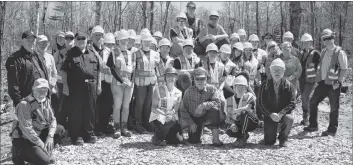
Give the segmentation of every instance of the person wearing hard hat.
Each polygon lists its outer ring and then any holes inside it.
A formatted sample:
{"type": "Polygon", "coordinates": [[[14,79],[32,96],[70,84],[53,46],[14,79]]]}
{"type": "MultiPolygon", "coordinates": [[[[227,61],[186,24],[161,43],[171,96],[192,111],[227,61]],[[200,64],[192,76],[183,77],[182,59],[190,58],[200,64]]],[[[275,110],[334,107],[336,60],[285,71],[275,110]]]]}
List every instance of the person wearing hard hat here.
{"type": "Polygon", "coordinates": [[[156,39],[154,38],[153,37],[151,42],[150,49],[152,50],[158,52],[158,44],[156,39]]]}
{"type": "Polygon", "coordinates": [[[172,46],[170,52],[171,57],[177,57],[183,54],[183,45],[182,43],[187,39],[191,39],[192,41],[193,33],[193,32],[191,28],[189,28],[186,26],[187,22],[187,18],[184,12],[182,12],[178,14],[176,18],[177,25],[173,26],[174,27],[170,29],[170,33],[169,36],[172,42],[172,46]]]}
{"type": "Polygon", "coordinates": [[[183,41],[183,54],[174,59],[174,68],[180,71],[192,72],[197,65],[198,64],[200,63],[200,58],[193,52],[194,46],[194,42],[190,39],[183,41]]]}
{"type": "Polygon", "coordinates": [[[133,53],[134,52],[137,50],[138,50],[138,48],[134,46],[135,42],[136,42],[137,38],[136,32],[132,29],[129,29],[128,31],[129,35],[129,39],[127,40],[129,40],[127,45],[127,49],[133,53]]]}
{"type": "Polygon", "coordinates": [[[155,72],[156,67],[160,61],[159,57],[159,53],[150,49],[150,45],[153,37],[149,32],[145,32],[141,31],[140,35],[141,35],[142,48],[134,53],[136,57],[136,68],[134,74],[136,87],[135,98],[135,104],[134,111],[136,122],[135,130],[139,133],[146,133],[146,128],[150,132],[152,129],[149,120],[150,115],[151,111],[151,106],[152,100],[153,88],[157,82],[157,78],[155,72]]]}
{"type": "Polygon", "coordinates": [[[115,77],[117,76],[112,77],[111,84],[111,88],[113,99],[113,111],[114,133],[113,138],[119,138],[121,135],[127,137],[131,137],[131,132],[127,129],[127,125],[129,113],[129,109],[130,101],[132,97],[134,86],[133,82],[132,77],[135,67],[136,59],[133,53],[127,49],[127,47],[129,40],[129,33],[124,28],[118,32],[116,39],[117,39],[119,43],[119,47],[114,50],[109,57],[107,64],[114,74],[112,75],[120,75],[121,79],[115,77]]]}
{"type": "Polygon", "coordinates": [[[277,58],[280,58],[282,53],[282,52],[279,47],[275,41],[271,41],[267,44],[268,48],[268,57],[266,59],[265,63],[265,67],[266,79],[270,79],[271,77],[270,70],[270,66],[273,60],[277,58]]]}
{"type": "MultiPolygon", "coordinates": [[[[221,46],[220,51],[220,60],[223,64],[225,67],[225,75],[233,75],[234,77],[234,73],[238,72],[239,70],[238,66],[230,60],[231,50],[231,49],[230,45],[226,44],[225,44],[221,46]]],[[[233,84],[227,84],[231,86],[233,84]]]]}
{"type": "MultiPolygon", "coordinates": [[[[294,41],[294,37],[292,33],[289,31],[288,31],[284,33],[283,38],[283,42],[288,42],[292,44],[292,45],[296,43],[292,41],[294,41]]],[[[300,53],[300,51],[296,48],[293,46],[292,47],[291,54],[296,57],[298,57],[300,53]]]]}
{"type": "Polygon", "coordinates": [[[50,86],[47,80],[43,78],[39,78],[34,81],[31,94],[21,100],[15,109],[15,114],[10,135],[12,139],[12,160],[15,165],[20,164],[25,164],[24,160],[32,164],[50,164],[55,162],[53,155],[54,146],[59,143],[64,136],[65,130],[62,125],[58,125],[52,109],[50,101],[47,97],[50,90],[50,86]]]}
{"type": "Polygon", "coordinates": [[[191,2],[188,2],[186,6],[187,10],[187,12],[185,13],[187,17],[187,27],[192,29],[193,31],[193,38],[196,39],[196,38],[200,32],[200,27],[202,24],[202,20],[200,18],[196,18],[195,13],[196,8],[196,4],[194,2],[190,1],[191,2]]]}
{"type": "MultiPolygon", "coordinates": [[[[140,49],[141,49],[141,36],[139,35],[137,35],[136,38],[134,45],[135,48],[140,49]]],[[[136,50],[135,49],[135,51],[136,51],[136,50]]]]}
{"type": "MultiPolygon", "coordinates": [[[[209,16],[209,21],[207,25],[201,27],[201,31],[199,35],[199,41],[204,48],[204,51],[210,43],[212,43],[216,44],[219,49],[223,44],[229,44],[228,37],[228,35],[223,28],[219,23],[219,19],[220,17],[217,11],[212,11],[209,16]]],[[[202,54],[204,54],[203,51],[202,54]]]]}
{"type": "Polygon", "coordinates": [[[301,44],[303,49],[300,53],[298,57],[302,67],[302,73],[299,79],[300,88],[303,114],[303,120],[299,123],[306,126],[310,125],[309,124],[309,102],[310,96],[314,88],[315,83],[316,71],[317,71],[320,60],[320,52],[314,49],[313,44],[313,40],[311,35],[307,33],[306,33],[302,35],[301,40],[301,44]]]}
{"type": "Polygon", "coordinates": [[[212,142],[214,146],[222,146],[223,144],[219,138],[219,128],[221,124],[225,119],[225,115],[221,103],[222,93],[215,86],[207,84],[207,71],[202,67],[197,67],[193,72],[193,76],[195,84],[187,89],[183,97],[182,104],[180,111],[180,118],[179,122],[183,129],[188,128],[189,129],[188,136],[189,137],[188,142],[195,144],[200,144],[202,131],[206,123],[212,131],[212,142]]]}
{"type": "Polygon", "coordinates": [[[318,124],[317,120],[318,108],[319,103],[322,102],[325,97],[329,97],[331,111],[330,114],[329,126],[328,126],[327,130],[322,132],[322,136],[335,136],[337,131],[338,123],[338,116],[340,104],[340,96],[342,84],[344,81],[348,66],[347,56],[341,47],[335,45],[334,40],[335,34],[332,30],[328,29],[324,29],[321,35],[321,39],[322,39],[325,46],[321,53],[321,57],[316,74],[316,81],[317,85],[312,96],[310,100],[310,111],[309,126],[304,128],[304,131],[315,132],[313,131],[318,131],[318,124]]]}
{"type": "Polygon", "coordinates": [[[229,42],[233,49],[234,44],[238,42],[240,42],[240,38],[238,34],[236,33],[235,33],[231,34],[231,36],[229,38],[229,42]]]}
{"type": "Polygon", "coordinates": [[[247,41],[247,35],[245,30],[243,29],[239,29],[237,32],[237,33],[239,36],[240,42],[244,43],[245,42],[247,41]]]}
{"type": "Polygon", "coordinates": [[[272,79],[267,80],[261,84],[258,97],[257,98],[257,104],[259,104],[259,110],[264,117],[264,139],[261,143],[272,146],[276,143],[277,135],[277,131],[278,125],[279,123],[281,128],[278,137],[280,147],[287,147],[288,136],[292,128],[293,123],[294,119],[291,113],[295,109],[296,97],[296,89],[291,82],[283,78],[285,70],[285,63],[280,58],[276,58],[278,59],[273,60],[270,66],[271,76],[272,74],[272,79]]]}
{"type": "Polygon", "coordinates": [[[240,42],[236,42],[238,43],[235,43],[232,47],[231,61],[236,64],[240,71],[241,69],[242,71],[244,62],[243,57],[243,50],[244,48],[242,43],[240,42]]]}
{"type": "Polygon", "coordinates": [[[273,34],[269,33],[266,33],[266,34],[262,36],[262,39],[264,42],[265,43],[262,48],[264,50],[269,54],[268,48],[268,44],[272,41],[274,41],[274,37],[275,38],[273,34]]]}
{"type": "Polygon", "coordinates": [[[160,146],[164,146],[167,144],[178,144],[183,143],[184,139],[183,138],[181,126],[178,122],[179,116],[178,118],[178,113],[180,105],[182,98],[182,92],[175,87],[175,84],[177,76],[177,71],[172,67],[167,67],[163,73],[165,84],[159,84],[154,88],[152,101],[151,112],[150,116],[149,121],[154,123],[155,128],[155,132],[151,140],[154,145],[160,146]]]}
{"type": "Polygon", "coordinates": [[[163,37],[162,33],[159,31],[155,31],[157,32],[153,33],[153,36],[156,40],[158,44],[160,41],[163,37]]]}
{"type": "Polygon", "coordinates": [[[245,42],[243,43],[244,51],[244,57],[243,55],[244,61],[244,69],[249,71],[250,77],[250,86],[253,88],[259,86],[261,83],[261,79],[260,75],[257,71],[257,69],[259,65],[259,63],[255,56],[254,56],[252,44],[249,42],[245,42]],[[245,63],[250,63],[248,64],[245,68],[245,63]]]}
{"type": "Polygon", "coordinates": [[[157,67],[156,71],[158,84],[165,84],[164,76],[164,72],[166,68],[171,67],[173,67],[173,58],[169,56],[169,53],[171,45],[170,41],[166,38],[162,38],[159,43],[160,51],[160,60],[157,67]]]}
{"type": "Polygon", "coordinates": [[[219,54],[217,45],[213,43],[212,43],[208,45],[206,49],[206,56],[207,58],[201,62],[201,64],[206,71],[208,72],[208,76],[207,83],[211,85],[213,85],[218,88],[220,84],[224,81],[224,76],[223,78],[225,68],[224,67],[223,63],[219,62],[218,57],[219,54]]]}
{"type": "Polygon", "coordinates": [[[259,63],[259,65],[257,69],[261,77],[260,81],[265,81],[265,63],[267,56],[267,52],[265,50],[261,49],[259,44],[260,42],[259,37],[255,34],[251,34],[249,37],[249,42],[252,44],[254,56],[256,57],[259,63]]]}
{"type": "Polygon", "coordinates": [[[234,143],[234,147],[245,147],[247,140],[249,137],[249,132],[255,130],[258,126],[259,121],[257,118],[255,110],[256,100],[256,96],[247,90],[249,85],[248,78],[240,74],[236,76],[234,80],[232,85],[234,92],[234,96],[227,98],[226,120],[225,121],[229,126],[225,133],[230,137],[234,137],[238,139],[234,143]]]}
{"type": "Polygon", "coordinates": [[[69,97],[68,99],[70,104],[69,111],[70,112],[69,119],[69,134],[72,144],[77,145],[81,145],[84,143],[95,143],[98,138],[94,135],[96,120],[96,105],[97,97],[101,92],[101,80],[100,74],[102,63],[100,57],[94,52],[93,48],[87,47],[87,43],[88,35],[81,32],[75,33],[75,44],[76,46],[69,50],[66,58],[62,67],[62,71],[67,75],[63,79],[65,92],[69,97]]]}

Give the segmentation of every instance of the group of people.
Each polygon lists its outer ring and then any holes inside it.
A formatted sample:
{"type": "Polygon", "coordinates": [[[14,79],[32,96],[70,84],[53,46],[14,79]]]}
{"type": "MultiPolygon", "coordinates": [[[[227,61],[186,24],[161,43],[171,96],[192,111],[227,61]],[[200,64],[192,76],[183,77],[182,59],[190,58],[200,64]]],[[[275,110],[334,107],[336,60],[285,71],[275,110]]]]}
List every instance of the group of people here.
{"type": "Polygon", "coordinates": [[[131,130],[141,134],[154,131],[151,142],[159,146],[170,144],[201,143],[201,137],[203,132],[210,128],[212,135],[212,145],[223,146],[218,134],[223,132],[237,140],[233,143],[237,148],[246,146],[250,131],[263,126],[264,139],[261,143],[268,145],[274,145],[278,137],[281,148],[286,146],[293,123],[292,113],[301,97],[304,131],[318,131],[317,112],[318,105],[325,97],[329,97],[331,108],[329,125],[323,136],[334,136],[337,132],[340,91],[347,68],[347,57],[342,48],[334,44],[335,33],[326,28],[322,33],[321,38],[325,47],[322,51],[314,49],[312,36],[306,32],[300,39],[301,43],[300,50],[291,45],[294,40],[292,32],[286,32],[280,45],[273,41],[273,34],[267,33],[262,38],[266,46],[260,49],[260,38],[254,33],[248,37],[245,30],[241,29],[229,36],[218,22],[220,15],[212,11],[206,24],[194,15],[196,5],[190,1],[187,5],[187,13],[180,13],[176,19],[176,25],[171,30],[167,39],[158,31],[152,34],[148,29],[142,29],[138,36],[133,29],[123,29],[114,33],[106,33],[102,27],[98,25],[89,29],[89,35],[82,32],[60,32],[56,34],[52,54],[48,54],[49,39],[44,35],[36,35],[31,31],[25,31],[22,35],[22,47],[7,59],[6,65],[8,81],[8,92],[16,107],[11,135],[12,139],[12,159],[15,164],[22,164],[26,161],[36,164],[49,164],[55,161],[51,154],[55,144],[59,143],[65,134],[66,129],[73,145],[81,145],[85,143],[95,143],[98,136],[105,134],[116,138],[133,136],[131,130]],[[183,135],[184,130],[188,133],[188,139],[183,135]],[[280,127],[279,136],[276,131],[280,127]]]}

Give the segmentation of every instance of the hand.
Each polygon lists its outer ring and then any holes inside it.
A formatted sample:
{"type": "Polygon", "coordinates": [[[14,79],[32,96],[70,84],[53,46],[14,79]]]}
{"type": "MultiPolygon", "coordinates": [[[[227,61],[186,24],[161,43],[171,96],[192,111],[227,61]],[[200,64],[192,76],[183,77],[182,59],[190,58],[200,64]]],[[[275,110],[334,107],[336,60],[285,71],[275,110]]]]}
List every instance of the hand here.
{"type": "Polygon", "coordinates": [[[100,87],[98,87],[97,91],[97,95],[100,95],[102,91],[102,88],[100,87]]]}
{"type": "Polygon", "coordinates": [[[207,103],[202,103],[204,104],[204,108],[208,110],[212,108],[213,107],[214,107],[213,103],[209,102],[207,103]]]}
{"type": "Polygon", "coordinates": [[[245,108],[247,109],[245,110],[251,110],[252,106],[251,104],[247,104],[245,108]]]}
{"type": "Polygon", "coordinates": [[[171,115],[166,115],[166,120],[169,121],[173,120],[173,116],[171,115]]]}
{"type": "Polygon", "coordinates": [[[339,88],[340,84],[339,82],[335,82],[334,84],[333,82],[333,90],[337,90],[335,89],[339,88]]]}
{"type": "Polygon", "coordinates": [[[56,87],[52,88],[51,92],[54,94],[58,93],[57,92],[55,88],[56,87]]]}
{"type": "Polygon", "coordinates": [[[204,110],[205,109],[206,109],[203,104],[201,104],[196,108],[195,113],[195,115],[200,116],[201,116],[204,110]]]}
{"type": "Polygon", "coordinates": [[[194,123],[192,123],[189,128],[189,131],[193,133],[195,133],[197,128],[197,125],[194,123]]]}
{"type": "Polygon", "coordinates": [[[230,127],[231,131],[233,132],[237,132],[238,131],[238,127],[234,124],[233,123],[230,127]]]}
{"type": "Polygon", "coordinates": [[[53,149],[54,145],[53,138],[48,136],[45,143],[44,147],[45,151],[46,149],[48,153],[51,153],[53,149]]]}
{"type": "Polygon", "coordinates": [[[279,117],[277,113],[272,113],[270,116],[273,121],[278,122],[279,121],[279,117]]]}
{"type": "Polygon", "coordinates": [[[217,37],[213,35],[212,34],[210,39],[214,42],[217,41],[217,37]]]}

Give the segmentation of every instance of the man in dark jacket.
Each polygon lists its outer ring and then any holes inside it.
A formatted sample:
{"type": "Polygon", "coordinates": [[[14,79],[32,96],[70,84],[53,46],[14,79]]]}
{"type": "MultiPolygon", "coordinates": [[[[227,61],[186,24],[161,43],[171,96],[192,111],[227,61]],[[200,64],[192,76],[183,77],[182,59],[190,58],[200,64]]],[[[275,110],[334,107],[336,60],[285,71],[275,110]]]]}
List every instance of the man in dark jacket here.
{"type": "Polygon", "coordinates": [[[280,147],[285,147],[288,145],[286,143],[291,129],[293,124],[293,118],[291,114],[292,110],[295,108],[296,98],[295,92],[296,88],[287,80],[283,79],[285,68],[285,63],[281,59],[277,58],[271,63],[270,68],[272,79],[268,80],[260,86],[260,89],[258,98],[258,102],[260,109],[264,116],[264,143],[267,145],[272,145],[276,142],[277,130],[278,124],[281,123],[281,127],[280,132],[278,138],[280,147]]]}
{"type": "Polygon", "coordinates": [[[8,92],[15,106],[25,97],[29,95],[32,91],[32,87],[36,79],[40,78],[44,78],[48,80],[48,76],[46,67],[44,57],[38,55],[34,50],[34,45],[36,38],[35,34],[29,30],[22,33],[22,44],[21,48],[10,56],[8,58],[5,65],[7,70],[8,88],[8,92]]]}

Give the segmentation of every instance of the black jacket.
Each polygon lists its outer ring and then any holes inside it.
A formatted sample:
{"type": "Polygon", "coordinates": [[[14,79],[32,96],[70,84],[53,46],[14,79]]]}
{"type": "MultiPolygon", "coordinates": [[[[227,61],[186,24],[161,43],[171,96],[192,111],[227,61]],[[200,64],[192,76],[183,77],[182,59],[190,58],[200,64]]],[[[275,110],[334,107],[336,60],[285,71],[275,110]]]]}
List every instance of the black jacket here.
{"type": "MultiPolygon", "coordinates": [[[[8,88],[8,92],[15,106],[21,101],[21,99],[27,96],[32,93],[32,87],[34,83],[35,79],[35,71],[34,67],[35,67],[32,61],[31,53],[27,51],[24,47],[22,47],[17,51],[10,56],[8,58],[5,65],[7,70],[8,88]]],[[[39,60],[38,63],[41,69],[44,73],[45,75],[45,79],[49,80],[48,79],[48,75],[47,70],[45,63],[45,59],[34,52],[35,53],[32,54],[37,56],[39,60]]]]}
{"type": "Polygon", "coordinates": [[[279,96],[279,100],[277,102],[277,106],[276,104],[276,100],[273,100],[276,98],[276,94],[275,94],[273,81],[274,80],[270,79],[265,82],[261,84],[260,89],[258,94],[257,103],[259,105],[260,111],[264,116],[270,116],[271,113],[278,113],[283,115],[288,114],[289,114],[295,109],[296,103],[296,94],[295,96],[296,89],[288,80],[282,79],[280,83],[278,92],[279,96]]]}

